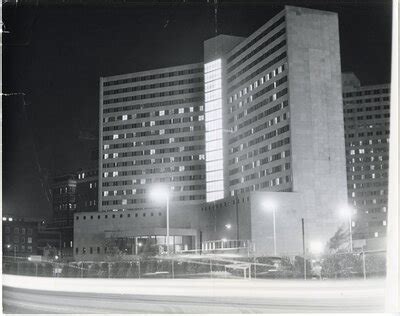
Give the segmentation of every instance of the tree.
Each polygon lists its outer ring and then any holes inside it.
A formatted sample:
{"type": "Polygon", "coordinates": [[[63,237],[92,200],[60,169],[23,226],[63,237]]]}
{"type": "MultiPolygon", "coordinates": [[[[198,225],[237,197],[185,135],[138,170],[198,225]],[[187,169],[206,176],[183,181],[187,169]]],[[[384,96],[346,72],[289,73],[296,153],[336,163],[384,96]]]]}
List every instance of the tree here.
{"type": "Polygon", "coordinates": [[[341,226],[336,232],[333,237],[332,236],[328,242],[328,248],[331,252],[335,253],[339,251],[348,246],[349,235],[349,231],[345,229],[341,226]]]}

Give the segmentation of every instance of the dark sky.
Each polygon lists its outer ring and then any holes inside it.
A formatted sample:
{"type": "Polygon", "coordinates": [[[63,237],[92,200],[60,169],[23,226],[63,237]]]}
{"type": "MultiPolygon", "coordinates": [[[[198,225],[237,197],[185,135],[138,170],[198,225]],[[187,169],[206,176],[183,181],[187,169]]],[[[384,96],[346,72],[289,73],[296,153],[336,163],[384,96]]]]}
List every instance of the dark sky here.
{"type": "Polygon", "coordinates": [[[3,93],[25,93],[24,97],[20,95],[3,97],[3,213],[31,217],[44,216],[52,213],[45,191],[50,187],[52,175],[71,172],[90,163],[90,151],[97,147],[97,140],[91,140],[91,134],[97,139],[98,129],[98,87],[99,77],[202,61],[203,41],[216,35],[216,21],[218,33],[242,36],[248,36],[282,9],[285,4],[295,5],[337,12],[339,16],[342,71],[354,71],[364,84],[386,83],[390,81],[391,53],[391,2],[382,0],[346,1],[219,1],[216,20],[213,0],[197,1],[91,1],[89,6],[89,1],[55,1],[47,2],[38,0],[29,5],[19,0],[18,5],[7,3],[3,6],[3,22],[7,33],[3,33],[3,93]]]}

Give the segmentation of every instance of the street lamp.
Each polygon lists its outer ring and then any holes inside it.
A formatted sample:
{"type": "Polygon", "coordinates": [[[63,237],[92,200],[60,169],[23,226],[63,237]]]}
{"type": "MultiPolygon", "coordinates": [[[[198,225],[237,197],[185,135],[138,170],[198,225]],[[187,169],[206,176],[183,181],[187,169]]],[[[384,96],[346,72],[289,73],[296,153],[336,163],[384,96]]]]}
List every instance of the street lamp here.
{"type": "Polygon", "coordinates": [[[351,254],[353,252],[353,248],[352,231],[352,215],[354,214],[354,210],[352,207],[348,206],[344,206],[340,211],[340,215],[344,218],[348,219],[349,223],[349,234],[350,250],[351,254]]]}
{"type": "Polygon", "coordinates": [[[310,242],[310,252],[316,255],[318,255],[322,253],[324,249],[324,246],[322,242],[320,241],[314,241],[310,242]]]}
{"type": "Polygon", "coordinates": [[[157,201],[161,201],[166,203],[166,229],[167,249],[167,255],[169,255],[169,247],[170,241],[169,234],[170,236],[169,217],[169,190],[164,186],[160,185],[157,185],[152,188],[150,192],[150,196],[153,200],[157,201]]]}
{"type": "Polygon", "coordinates": [[[272,212],[273,216],[273,232],[274,250],[274,256],[276,256],[276,222],[275,218],[276,208],[277,207],[275,202],[271,200],[268,200],[263,203],[263,207],[267,210],[273,211],[272,212]]]}
{"type": "MultiPolygon", "coordinates": [[[[17,247],[18,246],[14,245],[14,261],[16,261],[16,253],[17,247]]],[[[7,244],[7,248],[10,249],[11,249],[11,245],[9,244],[7,244]]]]}

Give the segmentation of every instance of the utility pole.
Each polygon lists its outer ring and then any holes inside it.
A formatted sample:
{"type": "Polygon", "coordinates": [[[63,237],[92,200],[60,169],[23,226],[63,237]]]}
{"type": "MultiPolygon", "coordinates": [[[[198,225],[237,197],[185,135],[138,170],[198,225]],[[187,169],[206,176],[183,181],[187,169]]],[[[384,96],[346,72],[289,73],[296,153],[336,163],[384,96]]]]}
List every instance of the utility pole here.
{"type": "Polygon", "coordinates": [[[304,222],[304,218],[301,219],[302,223],[302,236],[303,252],[304,268],[304,280],[306,280],[306,258],[305,243],[305,239],[304,222]]]}

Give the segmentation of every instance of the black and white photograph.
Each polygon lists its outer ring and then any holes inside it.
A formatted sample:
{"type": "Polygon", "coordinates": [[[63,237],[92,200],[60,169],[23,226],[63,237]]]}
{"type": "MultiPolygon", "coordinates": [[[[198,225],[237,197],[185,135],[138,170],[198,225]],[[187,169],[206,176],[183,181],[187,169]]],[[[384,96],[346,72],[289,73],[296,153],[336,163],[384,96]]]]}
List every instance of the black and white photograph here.
{"type": "Polygon", "coordinates": [[[398,154],[397,0],[264,0],[178,0],[174,1],[96,0],[3,0],[1,9],[2,73],[2,311],[6,314],[226,314],[399,313],[398,154]]]}

